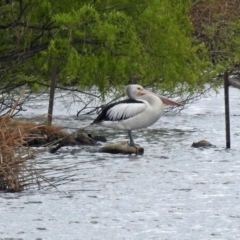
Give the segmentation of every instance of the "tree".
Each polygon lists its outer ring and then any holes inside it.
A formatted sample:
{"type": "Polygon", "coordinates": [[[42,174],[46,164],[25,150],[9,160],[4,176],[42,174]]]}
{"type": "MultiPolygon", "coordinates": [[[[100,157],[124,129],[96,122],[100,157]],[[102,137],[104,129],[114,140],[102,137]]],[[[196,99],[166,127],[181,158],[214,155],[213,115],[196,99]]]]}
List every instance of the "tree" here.
{"type": "Polygon", "coordinates": [[[165,0],[161,1],[155,0],[150,2],[146,0],[135,1],[131,0],[111,1],[82,1],[72,0],[64,1],[42,0],[21,0],[17,1],[7,1],[0,6],[1,21],[0,28],[2,35],[0,50],[0,70],[2,74],[2,81],[9,90],[12,85],[18,86],[27,81],[32,88],[49,84],[49,76],[53,65],[58,67],[58,85],[76,84],[81,87],[89,87],[96,85],[102,91],[110,86],[116,86],[132,82],[136,82],[146,85],[156,85],[172,91],[176,86],[184,86],[184,90],[190,90],[205,83],[202,71],[207,69],[209,63],[202,45],[194,43],[191,37],[191,24],[189,20],[188,13],[190,6],[190,1],[165,0]]]}

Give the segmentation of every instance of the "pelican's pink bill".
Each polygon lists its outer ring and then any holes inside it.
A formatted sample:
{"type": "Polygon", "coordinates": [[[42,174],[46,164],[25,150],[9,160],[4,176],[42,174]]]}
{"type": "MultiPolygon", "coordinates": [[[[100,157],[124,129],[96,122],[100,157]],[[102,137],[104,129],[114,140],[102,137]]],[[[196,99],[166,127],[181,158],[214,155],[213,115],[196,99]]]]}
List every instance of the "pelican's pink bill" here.
{"type": "Polygon", "coordinates": [[[167,98],[156,94],[148,90],[144,89],[143,88],[140,92],[141,95],[148,94],[156,95],[157,96],[162,100],[163,104],[173,106],[183,106],[183,104],[179,103],[176,102],[167,98]]]}
{"type": "Polygon", "coordinates": [[[183,104],[173,101],[165,97],[161,96],[158,95],[158,96],[162,101],[165,105],[176,106],[183,106],[183,104]]]}

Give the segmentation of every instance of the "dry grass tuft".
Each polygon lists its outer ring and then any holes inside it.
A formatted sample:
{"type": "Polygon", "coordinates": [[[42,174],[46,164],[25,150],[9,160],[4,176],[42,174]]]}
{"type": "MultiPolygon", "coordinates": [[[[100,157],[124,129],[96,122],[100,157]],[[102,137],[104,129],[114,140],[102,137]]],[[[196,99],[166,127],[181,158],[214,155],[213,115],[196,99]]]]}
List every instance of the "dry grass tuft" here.
{"type": "Polygon", "coordinates": [[[28,149],[23,147],[25,143],[25,138],[26,140],[29,134],[20,127],[22,126],[11,126],[11,121],[10,117],[2,117],[0,120],[0,190],[11,191],[18,191],[23,190],[25,184],[23,170],[26,169],[26,163],[25,165],[26,160],[30,158],[32,155],[28,149]]]}
{"type": "Polygon", "coordinates": [[[29,152],[22,148],[24,144],[25,139],[28,137],[28,133],[19,126],[11,126],[11,117],[21,98],[25,94],[25,89],[23,89],[20,94],[19,98],[14,104],[8,116],[0,118],[0,190],[11,191],[18,191],[23,190],[25,184],[24,179],[25,179],[23,170],[26,166],[25,162],[31,155],[29,152]]]}

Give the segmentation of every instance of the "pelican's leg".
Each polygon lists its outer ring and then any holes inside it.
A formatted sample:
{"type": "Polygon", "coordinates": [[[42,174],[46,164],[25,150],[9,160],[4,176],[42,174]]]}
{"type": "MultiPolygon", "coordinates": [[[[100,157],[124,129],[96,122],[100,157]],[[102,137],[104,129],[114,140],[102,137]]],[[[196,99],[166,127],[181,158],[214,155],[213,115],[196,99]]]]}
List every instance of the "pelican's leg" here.
{"type": "Polygon", "coordinates": [[[135,145],[132,135],[132,131],[130,130],[128,130],[128,133],[130,141],[130,146],[134,146],[135,145]]]}

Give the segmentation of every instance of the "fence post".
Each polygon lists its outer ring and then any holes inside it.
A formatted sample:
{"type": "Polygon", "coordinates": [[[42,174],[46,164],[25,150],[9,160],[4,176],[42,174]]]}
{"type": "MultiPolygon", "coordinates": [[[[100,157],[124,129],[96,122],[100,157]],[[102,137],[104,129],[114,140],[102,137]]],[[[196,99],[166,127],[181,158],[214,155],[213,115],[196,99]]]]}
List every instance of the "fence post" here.
{"type": "Polygon", "coordinates": [[[230,123],[229,106],[229,78],[227,70],[225,73],[224,71],[224,90],[225,106],[225,118],[226,134],[226,148],[230,148],[230,123]]]}

